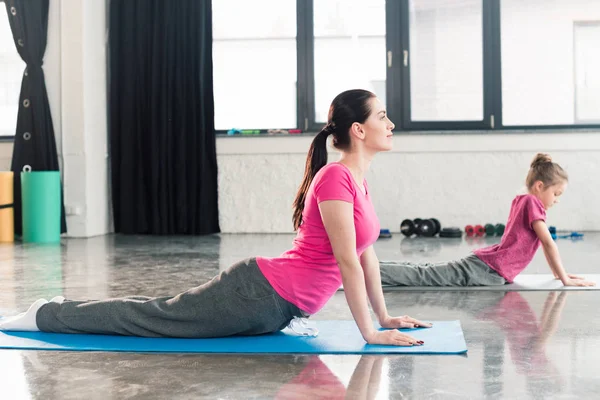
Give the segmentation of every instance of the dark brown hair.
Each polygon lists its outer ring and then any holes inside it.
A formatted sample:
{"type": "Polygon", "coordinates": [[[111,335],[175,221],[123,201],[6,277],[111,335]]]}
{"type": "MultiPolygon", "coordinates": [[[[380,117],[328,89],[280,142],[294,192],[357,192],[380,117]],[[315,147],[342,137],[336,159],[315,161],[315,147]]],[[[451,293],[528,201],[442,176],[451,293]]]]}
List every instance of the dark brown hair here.
{"type": "Polygon", "coordinates": [[[298,229],[302,222],[302,215],[304,208],[306,195],[313,179],[319,170],[327,164],[327,139],[329,135],[333,135],[333,146],[341,151],[350,149],[350,128],[354,122],[364,123],[372,112],[369,100],[375,97],[373,93],[360,89],[344,91],[334,98],[329,109],[328,122],[315,137],[309,149],[305,166],[304,176],[293,204],[294,209],[293,218],[294,230],[298,229]]]}

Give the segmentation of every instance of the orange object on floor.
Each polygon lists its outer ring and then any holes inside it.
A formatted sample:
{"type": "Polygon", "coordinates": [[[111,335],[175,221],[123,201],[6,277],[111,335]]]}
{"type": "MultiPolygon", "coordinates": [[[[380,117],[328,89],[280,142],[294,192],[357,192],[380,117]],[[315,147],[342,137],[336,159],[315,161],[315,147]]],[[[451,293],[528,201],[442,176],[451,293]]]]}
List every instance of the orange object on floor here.
{"type": "Polygon", "coordinates": [[[13,203],[14,199],[13,186],[13,172],[0,172],[0,242],[14,242],[14,208],[13,203]]]}

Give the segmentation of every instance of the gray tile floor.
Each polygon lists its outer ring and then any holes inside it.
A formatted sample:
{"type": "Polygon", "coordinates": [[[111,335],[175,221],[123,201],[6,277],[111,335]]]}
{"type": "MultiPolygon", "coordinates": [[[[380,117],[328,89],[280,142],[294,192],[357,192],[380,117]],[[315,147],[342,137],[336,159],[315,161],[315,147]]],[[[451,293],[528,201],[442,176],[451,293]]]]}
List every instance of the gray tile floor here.
{"type": "MultiPolygon", "coordinates": [[[[390,313],[434,320],[460,319],[469,349],[467,356],[260,356],[61,352],[0,350],[0,397],[7,399],[180,399],[195,398],[248,399],[276,398],[287,399],[352,398],[598,398],[600,383],[597,373],[600,362],[600,323],[597,317],[600,291],[582,292],[396,292],[385,293],[390,313]]],[[[209,237],[140,237],[108,236],[82,240],[64,239],[61,246],[17,245],[0,244],[0,315],[10,315],[23,310],[35,299],[61,294],[72,299],[90,299],[136,294],[153,296],[172,295],[204,282],[236,260],[255,255],[276,255],[288,248],[293,237],[289,235],[222,235],[209,237]]],[[[375,244],[380,259],[438,261],[465,256],[471,249],[493,243],[498,239],[465,240],[439,239],[403,240],[397,234],[391,239],[382,239],[375,244]]],[[[599,273],[600,234],[587,233],[582,241],[559,240],[561,254],[569,273],[599,273]]],[[[352,319],[343,293],[337,293],[315,319],[352,319]]],[[[541,251],[528,268],[526,273],[549,273],[541,251]]]]}

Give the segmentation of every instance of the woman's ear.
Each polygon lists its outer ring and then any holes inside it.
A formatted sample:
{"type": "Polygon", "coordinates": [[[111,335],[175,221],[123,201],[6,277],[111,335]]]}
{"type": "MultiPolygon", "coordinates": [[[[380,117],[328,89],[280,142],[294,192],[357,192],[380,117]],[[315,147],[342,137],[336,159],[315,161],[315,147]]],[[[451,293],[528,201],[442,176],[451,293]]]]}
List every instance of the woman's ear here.
{"type": "Polygon", "coordinates": [[[365,137],[365,132],[363,128],[362,124],[358,123],[359,122],[354,122],[351,126],[350,130],[350,134],[358,139],[363,140],[365,137]]]}

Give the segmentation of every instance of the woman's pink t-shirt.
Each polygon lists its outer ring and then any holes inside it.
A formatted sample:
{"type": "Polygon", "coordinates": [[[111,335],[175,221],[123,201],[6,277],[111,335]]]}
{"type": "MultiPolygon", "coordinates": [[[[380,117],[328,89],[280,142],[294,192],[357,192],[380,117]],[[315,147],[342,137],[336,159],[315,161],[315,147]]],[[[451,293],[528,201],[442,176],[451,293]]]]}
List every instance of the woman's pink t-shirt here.
{"type": "Polygon", "coordinates": [[[377,240],[380,230],[380,225],[373,206],[366,181],[364,183],[366,193],[357,185],[347,167],[338,162],[333,162],[319,170],[312,182],[307,193],[303,213],[303,221],[294,240],[292,249],[275,258],[257,257],[257,264],[264,275],[278,294],[302,310],[310,314],[318,312],[340,287],[342,282],[341,274],[322,220],[318,203],[329,200],[339,200],[354,204],[354,221],[356,236],[356,251],[358,257],[377,240]]]}

